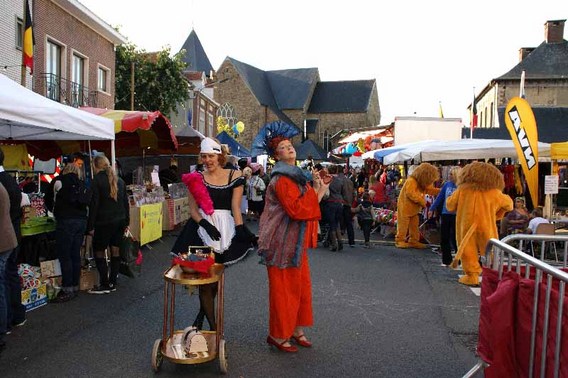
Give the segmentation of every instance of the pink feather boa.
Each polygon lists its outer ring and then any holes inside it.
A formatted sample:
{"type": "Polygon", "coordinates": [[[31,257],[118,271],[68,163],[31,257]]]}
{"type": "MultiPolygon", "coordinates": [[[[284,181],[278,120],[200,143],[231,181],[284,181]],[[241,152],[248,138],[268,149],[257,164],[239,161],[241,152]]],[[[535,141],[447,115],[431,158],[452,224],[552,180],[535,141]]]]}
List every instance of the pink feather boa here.
{"type": "Polygon", "coordinates": [[[190,193],[194,198],[198,206],[208,215],[213,214],[214,210],[213,203],[206,187],[204,183],[203,178],[201,174],[197,172],[191,172],[193,173],[183,174],[182,176],[182,180],[188,188],[190,193]]]}

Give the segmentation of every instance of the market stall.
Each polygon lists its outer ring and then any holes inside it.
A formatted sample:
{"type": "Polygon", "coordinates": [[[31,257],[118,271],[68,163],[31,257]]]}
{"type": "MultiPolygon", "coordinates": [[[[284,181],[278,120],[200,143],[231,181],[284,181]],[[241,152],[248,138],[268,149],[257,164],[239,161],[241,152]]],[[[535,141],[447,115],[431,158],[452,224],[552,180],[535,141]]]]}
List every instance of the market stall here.
{"type": "MultiPolygon", "coordinates": [[[[44,160],[61,156],[66,146],[76,148],[78,141],[101,141],[112,151],[114,147],[114,133],[112,121],[51,100],[27,89],[3,75],[0,75],[0,145],[4,146],[25,145],[24,157],[27,153],[44,160]]],[[[54,240],[53,231],[55,224],[52,218],[47,217],[40,192],[38,195],[31,198],[31,206],[25,207],[22,227],[21,254],[29,260],[20,265],[20,275],[23,285],[22,299],[28,311],[47,302],[47,282],[52,289],[55,281],[40,270],[40,261],[54,258],[54,240]]],[[[9,168],[19,169],[23,167],[19,164],[9,168]]],[[[27,161],[21,164],[26,165],[27,161]]]]}
{"type": "MultiPolygon", "coordinates": [[[[166,192],[159,181],[159,166],[146,166],[144,158],[147,154],[173,154],[178,148],[178,141],[170,122],[161,112],[112,110],[84,107],[84,111],[111,119],[114,123],[116,135],[117,156],[143,156],[142,164],[133,174],[133,184],[129,186],[130,198],[130,229],[134,237],[143,245],[161,238],[163,230],[170,230],[187,219],[185,212],[188,206],[187,190],[168,187],[166,192]]],[[[183,142],[189,146],[194,144],[203,136],[199,133],[188,130],[182,135],[183,142]]],[[[93,148],[99,148],[99,144],[93,144],[93,148]]]]}

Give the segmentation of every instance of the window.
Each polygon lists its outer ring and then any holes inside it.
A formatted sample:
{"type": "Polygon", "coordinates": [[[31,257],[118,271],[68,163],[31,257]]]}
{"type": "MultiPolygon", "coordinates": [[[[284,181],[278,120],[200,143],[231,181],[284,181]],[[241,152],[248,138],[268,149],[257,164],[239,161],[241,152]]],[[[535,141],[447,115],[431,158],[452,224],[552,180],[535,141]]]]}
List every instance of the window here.
{"type": "Polygon", "coordinates": [[[23,47],[23,31],[24,33],[23,26],[23,20],[17,16],[16,21],[16,34],[15,38],[16,48],[21,50],[23,47]]]}
{"type": "Polygon", "coordinates": [[[89,94],[85,95],[84,81],[84,76],[85,60],[83,57],[73,54],[72,59],[72,72],[71,95],[71,105],[75,107],[82,106],[86,104],[88,95],[89,94]]]}
{"type": "Polygon", "coordinates": [[[108,74],[108,70],[102,67],[98,67],[98,89],[99,91],[108,92],[107,87],[108,74]]]}
{"type": "Polygon", "coordinates": [[[79,85],[83,85],[84,77],[84,59],[81,57],[77,55],[73,54],[72,63],[72,80],[73,82],[78,84],[79,85]]]}
{"type": "Polygon", "coordinates": [[[49,41],[48,40],[46,50],[46,97],[47,97],[58,102],[60,102],[61,56],[62,47],[53,42],[49,41]]]}
{"type": "Polygon", "coordinates": [[[210,135],[215,135],[216,127],[213,110],[215,110],[210,105],[210,109],[208,113],[208,127],[211,133],[210,135]]]}
{"type": "Polygon", "coordinates": [[[199,114],[198,123],[199,123],[198,130],[207,136],[212,136],[206,130],[206,102],[202,100],[201,99],[199,103],[198,114],[199,114]]]}
{"type": "Polygon", "coordinates": [[[224,103],[221,107],[217,109],[217,116],[219,117],[223,117],[228,125],[231,127],[238,121],[237,118],[236,113],[232,105],[228,103],[224,103]]]}

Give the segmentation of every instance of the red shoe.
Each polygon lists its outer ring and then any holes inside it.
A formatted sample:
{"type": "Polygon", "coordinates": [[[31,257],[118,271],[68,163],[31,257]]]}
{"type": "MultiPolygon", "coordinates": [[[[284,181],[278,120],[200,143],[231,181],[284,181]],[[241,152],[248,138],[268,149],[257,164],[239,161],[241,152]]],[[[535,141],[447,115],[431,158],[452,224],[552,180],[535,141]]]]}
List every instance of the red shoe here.
{"type": "Polygon", "coordinates": [[[290,353],[294,353],[298,351],[298,348],[292,345],[288,346],[283,345],[289,340],[285,340],[281,343],[279,343],[274,339],[270,336],[268,336],[267,339],[267,343],[270,345],[274,346],[280,350],[281,351],[290,353]]]}
{"type": "Polygon", "coordinates": [[[303,347],[304,347],[308,348],[312,346],[312,342],[308,341],[304,334],[298,336],[292,335],[292,337],[297,344],[303,347]]]}

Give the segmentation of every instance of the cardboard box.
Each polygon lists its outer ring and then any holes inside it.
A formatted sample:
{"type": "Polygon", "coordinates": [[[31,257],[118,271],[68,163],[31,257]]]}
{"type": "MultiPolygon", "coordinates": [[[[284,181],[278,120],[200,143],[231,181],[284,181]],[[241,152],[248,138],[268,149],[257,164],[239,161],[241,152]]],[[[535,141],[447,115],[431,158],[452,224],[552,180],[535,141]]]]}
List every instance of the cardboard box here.
{"type": "Polygon", "coordinates": [[[172,199],[167,199],[161,203],[163,207],[162,209],[163,217],[162,226],[162,230],[168,230],[166,231],[172,230],[175,228],[176,222],[175,224],[174,209],[174,200],[172,199]]]}
{"type": "Polygon", "coordinates": [[[129,228],[133,236],[136,240],[140,240],[140,207],[130,207],[129,212],[130,210],[130,223],[129,228]]]}
{"type": "Polygon", "coordinates": [[[174,221],[176,225],[181,223],[189,219],[189,201],[187,197],[182,197],[184,198],[175,199],[174,202],[174,221]]]}
{"type": "Polygon", "coordinates": [[[95,269],[81,269],[80,284],[80,290],[83,291],[89,290],[93,288],[95,286],[99,284],[99,278],[98,271],[95,269]]]}
{"type": "Polygon", "coordinates": [[[30,311],[44,305],[48,303],[46,284],[42,283],[38,288],[34,288],[23,290],[21,294],[22,298],[22,303],[25,307],[26,311],[30,311]]]}
{"type": "Polygon", "coordinates": [[[40,266],[41,276],[47,278],[51,277],[60,276],[62,275],[60,263],[58,259],[54,259],[56,260],[52,260],[44,261],[40,262],[40,266]]]}

